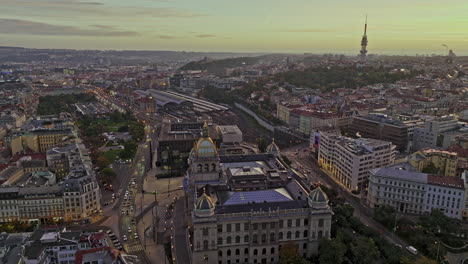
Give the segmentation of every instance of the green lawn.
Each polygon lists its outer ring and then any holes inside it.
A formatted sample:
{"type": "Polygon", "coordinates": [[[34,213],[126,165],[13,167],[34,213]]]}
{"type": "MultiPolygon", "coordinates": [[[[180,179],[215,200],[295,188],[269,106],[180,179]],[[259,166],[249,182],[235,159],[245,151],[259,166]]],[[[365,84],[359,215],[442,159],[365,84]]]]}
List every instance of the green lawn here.
{"type": "Polygon", "coordinates": [[[108,159],[110,163],[114,163],[117,158],[117,157],[122,150],[111,150],[109,151],[108,151],[100,153],[100,156],[103,156],[108,159]]]}

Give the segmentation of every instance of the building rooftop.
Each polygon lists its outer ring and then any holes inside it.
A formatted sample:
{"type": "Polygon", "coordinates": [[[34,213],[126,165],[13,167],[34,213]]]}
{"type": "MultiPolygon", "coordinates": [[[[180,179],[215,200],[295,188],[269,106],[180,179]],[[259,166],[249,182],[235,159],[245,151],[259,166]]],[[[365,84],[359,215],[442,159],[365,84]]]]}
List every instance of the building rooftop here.
{"type": "Polygon", "coordinates": [[[391,178],[404,180],[417,182],[422,183],[427,183],[427,174],[423,173],[417,171],[414,167],[407,163],[401,163],[399,164],[393,165],[386,167],[382,168],[378,168],[371,170],[371,173],[378,176],[390,177],[391,178]]]}
{"type": "Polygon", "coordinates": [[[229,192],[229,198],[225,201],[224,201],[223,205],[234,205],[241,204],[273,202],[280,202],[289,201],[293,200],[288,192],[285,188],[278,188],[275,189],[251,191],[229,192]]]}
{"type": "Polygon", "coordinates": [[[431,175],[427,175],[427,180],[429,184],[431,184],[445,187],[456,188],[464,190],[464,180],[456,177],[442,176],[431,175]]]}

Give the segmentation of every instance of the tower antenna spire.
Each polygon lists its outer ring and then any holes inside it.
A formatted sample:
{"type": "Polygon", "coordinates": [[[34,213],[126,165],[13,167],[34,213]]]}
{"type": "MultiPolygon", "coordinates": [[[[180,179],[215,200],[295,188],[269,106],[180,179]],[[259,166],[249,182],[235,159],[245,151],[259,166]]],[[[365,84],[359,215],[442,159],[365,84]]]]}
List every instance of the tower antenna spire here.
{"type": "Polygon", "coordinates": [[[367,15],[366,13],[365,26],[364,35],[366,35],[367,29],[367,15]]]}

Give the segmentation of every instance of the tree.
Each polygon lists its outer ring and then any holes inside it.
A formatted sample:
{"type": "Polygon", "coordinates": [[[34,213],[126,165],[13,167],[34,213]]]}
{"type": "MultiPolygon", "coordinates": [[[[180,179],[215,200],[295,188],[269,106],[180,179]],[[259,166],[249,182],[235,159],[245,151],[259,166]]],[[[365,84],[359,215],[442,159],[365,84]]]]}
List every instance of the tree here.
{"type": "Polygon", "coordinates": [[[111,181],[115,178],[116,174],[114,170],[110,168],[105,168],[101,170],[101,174],[103,178],[106,182],[113,182],[111,181]]]}
{"type": "Polygon", "coordinates": [[[322,239],[319,249],[319,263],[322,264],[339,264],[343,263],[345,254],[346,252],[346,246],[340,241],[336,239],[328,240],[329,239],[324,239],[323,241],[322,239]]]}
{"type": "Polygon", "coordinates": [[[99,156],[96,160],[96,165],[101,169],[103,169],[109,166],[110,162],[107,158],[103,156],[99,156]]]}
{"type": "Polygon", "coordinates": [[[257,139],[257,145],[260,152],[264,153],[266,150],[268,146],[268,143],[266,139],[262,137],[258,138],[257,139]]]}
{"type": "Polygon", "coordinates": [[[279,253],[280,257],[280,264],[311,264],[310,262],[298,255],[298,245],[294,243],[289,243],[282,246],[279,253]]]}
{"type": "Polygon", "coordinates": [[[374,217],[374,219],[382,224],[390,230],[394,228],[396,219],[396,212],[395,208],[389,205],[382,205],[374,209],[373,219],[374,217]]]}
{"type": "Polygon", "coordinates": [[[363,237],[359,237],[350,245],[350,251],[352,255],[351,258],[353,264],[363,264],[374,263],[380,256],[379,251],[374,242],[371,238],[363,237]]]}
{"type": "Polygon", "coordinates": [[[436,264],[438,263],[434,260],[428,259],[428,258],[423,256],[416,259],[405,256],[401,258],[401,264],[436,264]]]}

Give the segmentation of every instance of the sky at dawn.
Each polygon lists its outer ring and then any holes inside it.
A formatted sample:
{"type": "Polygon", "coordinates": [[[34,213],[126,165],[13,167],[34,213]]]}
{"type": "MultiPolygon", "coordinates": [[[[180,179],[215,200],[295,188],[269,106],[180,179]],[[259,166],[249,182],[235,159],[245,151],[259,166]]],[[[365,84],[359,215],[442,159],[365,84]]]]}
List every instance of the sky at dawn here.
{"type": "Polygon", "coordinates": [[[325,0],[140,0],[0,0],[0,46],[20,46],[34,48],[113,49],[215,51],[252,52],[335,53],[358,54],[366,13],[368,17],[368,53],[389,54],[441,54],[446,52],[442,44],[446,44],[458,55],[468,55],[468,0],[325,0]]]}

